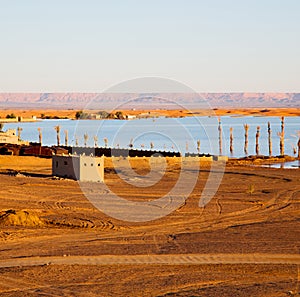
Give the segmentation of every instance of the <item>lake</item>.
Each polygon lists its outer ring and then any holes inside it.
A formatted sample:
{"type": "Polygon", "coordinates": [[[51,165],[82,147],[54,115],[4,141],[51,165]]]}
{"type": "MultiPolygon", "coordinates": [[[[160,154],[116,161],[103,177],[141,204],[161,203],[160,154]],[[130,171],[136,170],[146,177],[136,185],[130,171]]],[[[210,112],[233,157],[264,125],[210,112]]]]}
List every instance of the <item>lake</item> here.
{"type": "MultiPolygon", "coordinates": [[[[98,146],[104,146],[104,138],[108,138],[108,146],[113,147],[128,148],[131,141],[134,148],[141,149],[150,149],[151,141],[155,150],[175,151],[197,153],[197,140],[200,140],[200,153],[219,154],[218,129],[218,119],[215,117],[202,117],[168,118],[151,118],[147,119],[123,120],[43,120],[36,122],[13,123],[5,124],[4,129],[22,127],[23,130],[20,138],[34,142],[38,142],[38,128],[41,128],[43,136],[43,145],[47,145],[51,146],[56,144],[56,132],[53,127],[59,124],[61,131],[61,144],[64,144],[64,131],[68,129],[69,139],[69,145],[75,145],[77,137],[79,146],[84,146],[84,133],[88,134],[87,146],[94,146],[94,136],[98,136],[98,146]]],[[[234,143],[234,157],[240,157],[244,156],[244,129],[243,125],[247,123],[249,126],[249,142],[248,155],[255,155],[255,141],[256,127],[260,126],[261,130],[259,142],[260,144],[260,154],[264,155],[268,155],[267,126],[268,120],[271,124],[273,145],[273,155],[279,155],[279,138],[276,133],[280,131],[281,119],[278,117],[269,117],[247,116],[243,117],[235,116],[223,116],[221,118],[223,137],[223,145],[222,154],[230,156],[229,143],[230,127],[233,127],[234,143]]],[[[293,156],[293,147],[297,147],[298,138],[297,134],[300,130],[300,121],[299,117],[285,117],[285,154],[293,156]]]]}

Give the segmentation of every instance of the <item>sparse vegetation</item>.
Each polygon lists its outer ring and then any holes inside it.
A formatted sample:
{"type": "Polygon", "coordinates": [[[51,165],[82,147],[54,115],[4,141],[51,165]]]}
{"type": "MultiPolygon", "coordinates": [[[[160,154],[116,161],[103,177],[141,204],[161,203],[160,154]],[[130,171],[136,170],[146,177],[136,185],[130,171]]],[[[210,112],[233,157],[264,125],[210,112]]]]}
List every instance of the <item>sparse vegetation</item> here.
{"type": "Polygon", "coordinates": [[[254,193],[255,189],[254,185],[252,184],[250,184],[248,188],[248,189],[247,193],[251,195],[254,193]]]}
{"type": "Polygon", "coordinates": [[[87,119],[89,118],[89,114],[85,112],[84,113],[81,109],[81,111],[76,112],[75,117],[77,120],[80,119],[87,119]]]}
{"type": "Polygon", "coordinates": [[[105,119],[109,117],[110,114],[108,112],[104,111],[100,111],[97,113],[100,117],[101,118],[105,119]]]}
{"type": "Polygon", "coordinates": [[[13,113],[9,114],[7,114],[6,117],[6,119],[15,119],[16,117],[17,116],[13,113]]]}

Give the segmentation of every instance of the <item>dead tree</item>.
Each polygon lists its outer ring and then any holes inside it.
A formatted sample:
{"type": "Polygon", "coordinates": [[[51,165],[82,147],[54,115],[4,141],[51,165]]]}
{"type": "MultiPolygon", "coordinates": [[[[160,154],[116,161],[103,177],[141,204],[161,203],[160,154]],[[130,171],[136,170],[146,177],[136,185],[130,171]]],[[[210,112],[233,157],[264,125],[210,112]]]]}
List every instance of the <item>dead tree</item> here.
{"type": "Polygon", "coordinates": [[[268,139],[269,153],[270,158],[272,155],[272,132],[270,124],[270,122],[268,122],[268,139]]]}
{"type": "Polygon", "coordinates": [[[132,139],[131,137],[130,142],[128,146],[131,148],[133,148],[133,137],[132,139]]]}
{"type": "Polygon", "coordinates": [[[39,144],[40,142],[39,151],[39,155],[41,155],[42,151],[42,133],[41,128],[36,129],[38,130],[39,134],[39,144]]]}
{"type": "Polygon", "coordinates": [[[108,145],[108,139],[106,138],[104,138],[104,143],[106,149],[108,145]]]}
{"type": "Polygon", "coordinates": [[[54,129],[56,130],[57,134],[57,146],[60,146],[60,126],[58,125],[59,126],[55,126],[54,129]]]}
{"type": "Polygon", "coordinates": [[[245,139],[244,150],[246,157],[248,154],[248,136],[249,126],[248,124],[244,124],[245,135],[245,139]]]}
{"type": "Polygon", "coordinates": [[[233,154],[233,129],[231,126],[230,131],[230,152],[232,156],[233,154]]]}
{"type": "Polygon", "coordinates": [[[199,155],[200,153],[200,144],[201,146],[200,140],[197,140],[197,149],[199,155]]]}
{"type": "Polygon", "coordinates": [[[297,142],[298,150],[298,158],[300,158],[300,137],[299,135],[298,144],[297,142]]]}
{"type": "Polygon", "coordinates": [[[281,132],[278,132],[278,136],[280,137],[280,155],[283,156],[284,156],[284,139],[285,135],[284,126],[285,125],[284,122],[284,118],[282,115],[281,120],[281,132]]]}
{"type": "Polygon", "coordinates": [[[88,139],[89,138],[87,133],[85,133],[84,136],[84,145],[86,148],[88,139]]]}
{"type": "Polygon", "coordinates": [[[260,130],[260,126],[257,126],[256,137],[256,153],[257,157],[259,154],[259,144],[260,130]]]}
{"type": "Polygon", "coordinates": [[[219,116],[218,120],[218,124],[219,138],[219,154],[222,155],[222,131],[221,120],[219,116]]]}
{"type": "Polygon", "coordinates": [[[68,130],[66,130],[64,131],[65,135],[65,146],[68,146],[68,130]]]}
{"type": "Polygon", "coordinates": [[[22,140],[21,139],[21,132],[24,130],[20,127],[17,128],[18,141],[22,140]]]}
{"type": "Polygon", "coordinates": [[[41,128],[36,129],[38,130],[39,134],[39,142],[41,146],[42,144],[42,132],[41,128]]]}
{"type": "Polygon", "coordinates": [[[94,146],[97,147],[98,147],[98,137],[96,136],[94,136],[94,146]]]}

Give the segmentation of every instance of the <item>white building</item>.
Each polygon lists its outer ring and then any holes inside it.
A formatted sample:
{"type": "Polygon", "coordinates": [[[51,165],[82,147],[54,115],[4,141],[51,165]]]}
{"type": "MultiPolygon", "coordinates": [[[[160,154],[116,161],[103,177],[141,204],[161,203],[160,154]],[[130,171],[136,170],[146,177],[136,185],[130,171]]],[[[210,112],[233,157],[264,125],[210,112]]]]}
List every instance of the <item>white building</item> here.
{"type": "Polygon", "coordinates": [[[8,130],[4,132],[5,131],[0,131],[0,143],[11,144],[24,145],[28,145],[29,143],[28,141],[24,141],[20,140],[17,134],[15,129],[8,129],[8,130]]]}
{"type": "Polygon", "coordinates": [[[74,180],[85,181],[100,182],[104,182],[104,157],[97,157],[82,155],[52,155],[52,175],[55,176],[74,179],[74,180]]]}

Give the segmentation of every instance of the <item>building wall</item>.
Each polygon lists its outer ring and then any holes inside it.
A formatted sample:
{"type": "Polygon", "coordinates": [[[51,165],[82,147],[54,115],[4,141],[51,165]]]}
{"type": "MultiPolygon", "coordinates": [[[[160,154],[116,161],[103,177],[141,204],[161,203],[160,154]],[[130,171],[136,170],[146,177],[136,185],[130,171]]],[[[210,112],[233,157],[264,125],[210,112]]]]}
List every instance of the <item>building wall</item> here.
{"type": "Polygon", "coordinates": [[[80,172],[79,157],[75,157],[58,155],[54,155],[52,158],[52,175],[61,177],[74,179],[77,180],[80,178],[80,172]]]}
{"type": "Polygon", "coordinates": [[[104,157],[103,157],[102,157],[80,156],[80,181],[90,181],[103,182],[104,180],[104,157]]]}
{"type": "Polygon", "coordinates": [[[16,130],[12,129],[10,129],[5,132],[0,132],[0,143],[4,143],[17,144],[19,143],[18,136],[16,134],[16,130]]]}
{"type": "Polygon", "coordinates": [[[85,181],[102,182],[104,181],[104,157],[100,157],[84,156],[83,155],[77,156],[71,156],[53,155],[52,160],[52,174],[55,176],[63,177],[67,178],[71,178],[75,180],[85,181]]]}
{"type": "Polygon", "coordinates": [[[16,134],[16,130],[14,129],[8,129],[8,130],[4,132],[2,130],[0,133],[0,143],[11,144],[16,144],[20,145],[25,144],[23,145],[27,145],[30,143],[27,141],[23,141],[18,139],[18,135],[16,134]]]}

